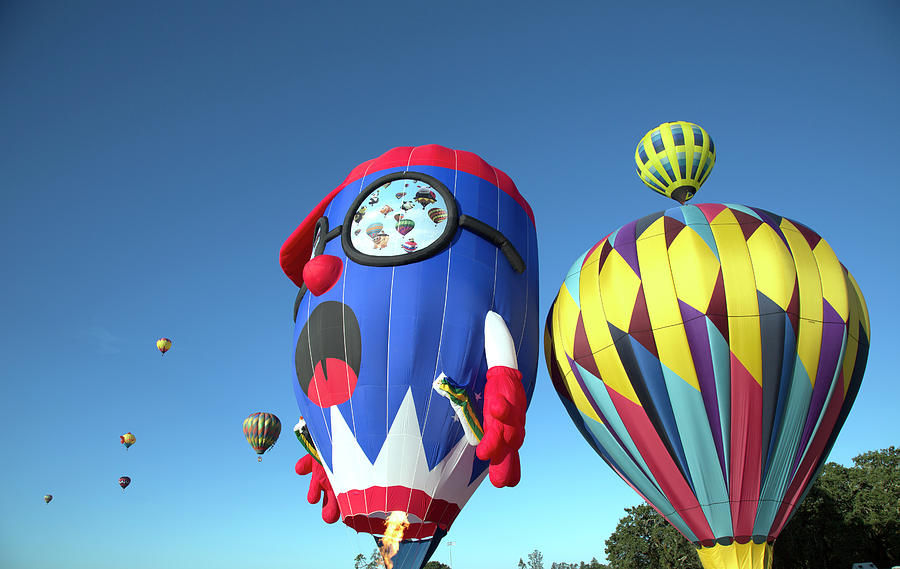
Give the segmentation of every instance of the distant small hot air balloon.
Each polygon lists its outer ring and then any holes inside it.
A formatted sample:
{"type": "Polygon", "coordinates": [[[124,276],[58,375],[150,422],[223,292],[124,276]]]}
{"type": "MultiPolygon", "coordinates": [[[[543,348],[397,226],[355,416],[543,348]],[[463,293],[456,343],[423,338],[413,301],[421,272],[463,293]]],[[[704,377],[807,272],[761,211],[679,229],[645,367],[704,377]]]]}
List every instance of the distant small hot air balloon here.
{"type": "Polygon", "coordinates": [[[243,421],[243,432],[248,442],[258,454],[258,461],[261,461],[262,455],[267,450],[276,442],[280,434],[281,428],[280,420],[273,414],[261,412],[257,412],[252,414],[243,421]]]}
{"type": "Polygon", "coordinates": [[[403,198],[406,194],[406,192],[399,192],[395,194],[395,196],[398,200],[399,199],[403,198]]]}
{"type": "Polygon", "coordinates": [[[49,503],[53,498],[54,497],[50,494],[46,494],[48,495],[44,495],[43,499],[45,503],[49,503]]]}
{"type": "Polygon", "coordinates": [[[124,493],[125,488],[131,483],[131,478],[127,476],[123,476],[119,478],[118,482],[124,493]]]}
{"type": "Polygon", "coordinates": [[[373,239],[383,230],[383,223],[372,223],[366,228],[366,232],[369,237],[373,239]]]}
{"type": "Polygon", "coordinates": [[[411,253],[417,249],[418,245],[414,239],[410,237],[410,239],[403,243],[401,246],[406,252],[411,253]]]}
{"type": "Polygon", "coordinates": [[[709,134],[698,125],[683,121],[677,121],[662,124],[645,134],[637,146],[635,153],[637,173],[643,182],[652,189],[683,204],[691,199],[708,177],[715,163],[716,157],[715,147],[709,134]]]}
{"type": "Polygon", "coordinates": [[[172,341],[167,338],[163,337],[157,340],[156,345],[161,354],[165,354],[172,346],[172,341]]]}
{"type": "Polygon", "coordinates": [[[446,220],[447,214],[445,210],[441,208],[433,208],[428,211],[428,216],[436,225],[446,220]]]}
{"type": "Polygon", "coordinates": [[[401,219],[396,225],[397,232],[404,236],[408,234],[415,226],[415,222],[410,219],[401,219]]]}
{"type": "Polygon", "coordinates": [[[128,432],[120,436],[120,442],[125,446],[126,450],[132,445],[136,442],[136,438],[134,434],[130,432],[128,432]]]}

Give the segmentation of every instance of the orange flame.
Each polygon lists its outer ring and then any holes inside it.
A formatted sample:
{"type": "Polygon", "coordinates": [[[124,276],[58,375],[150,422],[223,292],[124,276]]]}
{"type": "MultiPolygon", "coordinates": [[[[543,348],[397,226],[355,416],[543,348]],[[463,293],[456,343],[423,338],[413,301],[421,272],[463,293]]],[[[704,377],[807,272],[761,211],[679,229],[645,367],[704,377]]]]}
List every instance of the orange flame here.
{"type": "Polygon", "coordinates": [[[392,558],[397,553],[405,530],[409,525],[407,514],[402,511],[392,511],[386,521],[386,527],[380,550],[384,561],[384,565],[386,569],[392,569],[393,565],[392,558]]]}

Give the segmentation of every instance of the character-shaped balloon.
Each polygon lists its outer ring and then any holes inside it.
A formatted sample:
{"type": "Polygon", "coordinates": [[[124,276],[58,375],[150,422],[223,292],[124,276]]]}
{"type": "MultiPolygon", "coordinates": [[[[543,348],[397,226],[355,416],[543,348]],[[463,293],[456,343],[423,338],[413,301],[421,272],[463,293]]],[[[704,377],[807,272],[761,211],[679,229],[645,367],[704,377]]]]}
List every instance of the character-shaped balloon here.
{"type": "Polygon", "coordinates": [[[520,476],[518,452],[524,437],[525,411],[534,388],[539,334],[537,245],[532,211],[509,177],[474,154],[431,145],[396,148],[359,166],[309,214],[281,248],[281,266],[300,289],[295,305],[295,394],[317,456],[307,455],[297,463],[297,473],[313,473],[309,498],[314,503],[324,491],[323,519],[334,522],[339,516],[330,506],[336,501],[343,522],[358,531],[382,535],[391,512],[404,513],[409,524],[392,565],[397,569],[421,567],[486,474],[497,487],[516,485],[520,476]],[[375,250],[365,229],[384,217],[377,211],[355,218],[358,207],[390,182],[415,191],[421,208],[408,207],[401,193],[385,192],[380,200],[405,213],[410,239],[391,239],[375,250]],[[424,206],[433,204],[446,212],[446,219],[434,224],[424,206]]]}
{"type": "Polygon", "coordinates": [[[407,252],[412,252],[416,250],[418,246],[414,238],[410,238],[410,239],[403,243],[402,248],[407,252]]]}
{"type": "Polygon", "coordinates": [[[123,435],[120,435],[120,442],[125,446],[126,450],[136,442],[136,438],[134,434],[130,432],[128,432],[123,435]]]}
{"type": "Polygon", "coordinates": [[[390,241],[390,236],[382,231],[376,235],[372,238],[374,243],[374,247],[376,250],[381,249],[385,249],[390,241]]]}

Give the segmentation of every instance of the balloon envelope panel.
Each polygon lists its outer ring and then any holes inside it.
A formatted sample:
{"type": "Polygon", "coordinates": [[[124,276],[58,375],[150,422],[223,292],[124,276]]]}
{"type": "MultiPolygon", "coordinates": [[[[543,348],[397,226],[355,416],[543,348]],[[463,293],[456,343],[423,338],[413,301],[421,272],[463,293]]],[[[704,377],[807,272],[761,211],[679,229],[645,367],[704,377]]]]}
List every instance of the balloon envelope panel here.
{"type": "Polygon", "coordinates": [[[328,241],[321,253],[341,260],[342,272],[332,288],[319,296],[307,293],[299,303],[295,329],[295,396],[336,496],[344,523],[361,532],[383,533],[385,512],[398,510],[408,512],[410,524],[403,539],[427,539],[447,529],[485,476],[487,464],[477,458],[449,401],[433,390],[434,379],[443,374],[468,393],[474,413],[481,419],[487,366],[484,353],[485,316],[490,310],[502,315],[514,340],[522,379],[529,401],[534,388],[539,340],[537,243],[534,223],[522,205],[494,177],[453,166],[464,155],[480,164],[481,173],[494,170],[476,155],[433,146],[392,150],[343,185],[323,211],[331,230],[349,222],[349,245],[339,236],[328,241]],[[433,254],[411,263],[389,261],[439,242],[442,230],[464,214],[505,235],[525,261],[525,272],[517,273],[496,244],[464,227],[457,227],[445,245],[435,247],[433,254]],[[347,248],[388,260],[381,266],[363,264],[348,256],[347,248]],[[362,192],[379,178],[397,173],[409,174],[384,184],[358,201],[362,192]],[[397,166],[386,167],[384,159],[402,150],[405,154],[397,166]],[[449,192],[445,196],[415,177],[424,175],[449,192]],[[457,218],[449,217],[449,202],[456,204],[457,218]],[[430,158],[447,155],[445,161],[430,158]]]}
{"type": "Polygon", "coordinates": [[[764,543],[774,541],[821,467],[859,389],[868,351],[869,323],[865,302],[856,283],[824,239],[806,226],[766,211],[741,205],[703,204],[660,211],[619,228],[578,259],[569,272],[547,318],[545,333],[545,354],[553,383],[568,413],[591,446],[622,477],[691,541],[705,547],[735,543],[764,543]]]}

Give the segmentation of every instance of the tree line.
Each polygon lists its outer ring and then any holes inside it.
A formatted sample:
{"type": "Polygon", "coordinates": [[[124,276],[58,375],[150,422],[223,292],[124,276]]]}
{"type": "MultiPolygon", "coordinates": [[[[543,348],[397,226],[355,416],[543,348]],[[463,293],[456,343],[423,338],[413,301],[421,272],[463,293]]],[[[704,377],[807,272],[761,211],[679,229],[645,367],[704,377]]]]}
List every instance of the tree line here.
{"type": "MultiPolygon", "coordinates": [[[[773,569],[849,569],[854,563],[871,562],[881,569],[900,564],[900,450],[892,446],[886,449],[863,453],[853,459],[853,466],[847,467],[831,462],[825,465],[821,474],[775,543],[773,551],[773,569]]],[[[650,506],[641,505],[629,509],[605,544],[609,569],[642,569],[650,566],[665,569],[703,569],[694,547],[650,506]]]]}
{"type": "MultiPolygon", "coordinates": [[[[867,452],[853,458],[853,466],[847,467],[831,462],[827,463],[790,521],[775,542],[773,569],[849,569],[854,563],[871,562],[881,569],[900,564],[900,450],[892,446],[886,449],[867,452]]],[[[702,569],[695,547],[648,504],[625,509],[626,513],[605,543],[606,565],[594,558],[589,562],[553,562],[546,568],[541,551],[533,550],[525,559],[520,558],[515,569],[702,569]]],[[[356,557],[354,569],[377,569],[383,566],[377,548],[368,560],[361,554],[356,557]]],[[[450,569],[446,564],[430,560],[422,569],[450,569]]]]}

